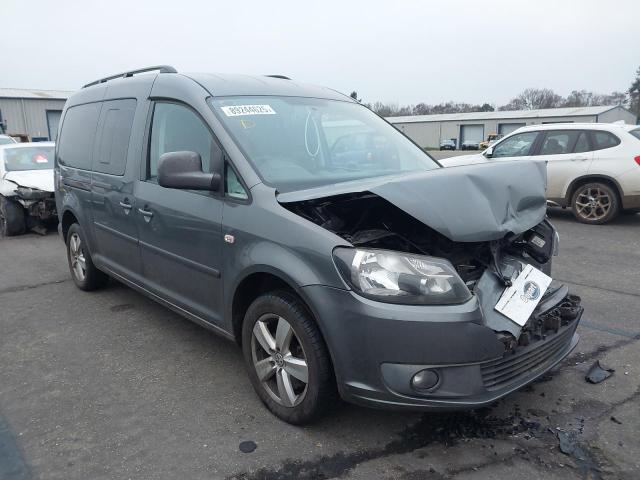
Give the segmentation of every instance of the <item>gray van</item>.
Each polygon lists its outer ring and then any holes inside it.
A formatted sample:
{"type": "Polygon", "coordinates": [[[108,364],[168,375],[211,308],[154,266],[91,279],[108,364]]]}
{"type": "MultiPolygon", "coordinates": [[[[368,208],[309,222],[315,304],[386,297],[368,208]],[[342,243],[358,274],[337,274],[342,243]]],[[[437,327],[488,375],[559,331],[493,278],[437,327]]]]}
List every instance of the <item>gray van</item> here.
{"type": "Polygon", "coordinates": [[[327,410],[338,399],[380,408],[435,409],[477,408],[528,384],[560,362],[577,344],[576,328],[582,313],[581,300],[550,280],[551,259],[558,249],[558,235],[546,218],[545,163],[522,161],[445,169],[392,126],[353,99],[330,89],[301,84],[282,76],[179,74],[173,67],[163,66],[122,73],[90,83],[68,99],[63,114],[55,165],[56,201],[72,279],[81,290],[98,289],[112,277],[188,318],[240,344],[253,387],[266,406],[281,419],[296,424],[308,422],[327,410]]]}

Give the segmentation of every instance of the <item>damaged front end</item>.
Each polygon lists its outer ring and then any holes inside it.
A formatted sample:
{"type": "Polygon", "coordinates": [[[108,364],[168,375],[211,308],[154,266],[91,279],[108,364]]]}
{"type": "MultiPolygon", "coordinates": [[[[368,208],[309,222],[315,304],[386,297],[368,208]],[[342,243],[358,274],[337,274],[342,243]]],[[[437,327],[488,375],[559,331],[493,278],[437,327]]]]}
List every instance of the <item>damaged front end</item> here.
{"type": "Polygon", "coordinates": [[[24,221],[20,220],[24,227],[17,230],[22,231],[26,228],[40,234],[46,234],[48,225],[58,222],[57,212],[54,194],[52,191],[42,190],[38,188],[21,185],[5,178],[3,184],[3,188],[1,193],[8,201],[20,206],[23,211],[19,215],[24,217],[24,221]]]}
{"type": "Polygon", "coordinates": [[[18,186],[15,191],[14,199],[24,207],[28,216],[35,219],[45,222],[55,220],[57,216],[55,200],[53,192],[45,191],[33,188],[18,186]]]}
{"type": "MultiPolygon", "coordinates": [[[[290,211],[336,234],[351,244],[354,248],[338,247],[335,251],[335,263],[348,285],[362,296],[388,303],[407,305],[457,305],[477,297],[481,318],[473,321],[491,329],[503,347],[501,354],[491,353],[492,358],[478,362],[483,384],[483,396],[488,399],[491,392],[516,389],[554,365],[574,347],[578,339],[574,334],[583,310],[578,297],[570,294],[566,286],[552,284],[542,296],[532,315],[521,325],[496,310],[495,306],[505,290],[528,264],[550,276],[552,258],[558,251],[558,234],[546,218],[544,166],[527,161],[524,165],[507,164],[449,169],[446,175],[439,171],[416,178],[400,179],[368,186],[366,190],[352,191],[336,190],[333,195],[319,196],[319,192],[279,196],[279,201],[290,211]]],[[[398,393],[409,395],[420,393],[406,381],[406,366],[384,364],[385,383],[398,393]]],[[[441,395],[456,398],[456,386],[441,395]]],[[[428,392],[430,397],[440,397],[440,392],[428,392]]]]}

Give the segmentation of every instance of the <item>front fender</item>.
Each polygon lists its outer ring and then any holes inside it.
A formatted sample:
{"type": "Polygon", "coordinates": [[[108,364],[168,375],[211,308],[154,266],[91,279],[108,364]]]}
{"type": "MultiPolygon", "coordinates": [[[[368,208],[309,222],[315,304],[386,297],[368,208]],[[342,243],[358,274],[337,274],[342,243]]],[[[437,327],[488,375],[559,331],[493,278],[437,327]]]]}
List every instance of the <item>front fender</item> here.
{"type": "Polygon", "coordinates": [[[226,318],[230,321],[232,310],[233,298],[240,284],[251,275],[257,273],[267,273],[279,278],[304,297],[301,291],[302,287],[312,285],[328,285],[344,289],[344,285],[331,259],[314,252],[305,252],[304,258],[300,253],[269,241],[262,241],[254,244],[247,245],[240,250],[234,253],[233,258],[225,255],[225,265],[223,270],[226,318]],[[328,266],[331,270],[327,271],[328,266]]]}

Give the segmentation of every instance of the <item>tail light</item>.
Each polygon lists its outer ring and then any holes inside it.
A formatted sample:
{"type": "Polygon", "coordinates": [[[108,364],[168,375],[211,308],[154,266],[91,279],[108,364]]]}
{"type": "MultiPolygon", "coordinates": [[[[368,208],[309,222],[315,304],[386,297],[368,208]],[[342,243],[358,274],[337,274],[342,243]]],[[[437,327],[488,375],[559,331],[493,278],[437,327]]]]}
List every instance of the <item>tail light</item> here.
{"type": "Polygon", "coordinates": [[[638,157],[637,155],[634,159],[637,164],[640,165],[640,154],[638,157]]]}

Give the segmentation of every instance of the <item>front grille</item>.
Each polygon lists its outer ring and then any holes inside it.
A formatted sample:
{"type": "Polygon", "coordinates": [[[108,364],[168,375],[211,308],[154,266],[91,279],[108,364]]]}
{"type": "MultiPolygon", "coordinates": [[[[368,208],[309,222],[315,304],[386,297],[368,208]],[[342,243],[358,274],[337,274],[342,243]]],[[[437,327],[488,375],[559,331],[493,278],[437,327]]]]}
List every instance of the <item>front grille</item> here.
{"type": "Polygon", "coordinates": [[[527,347],[519,347],[513,352],[508,352],[501,358],[481,365],[481,371],[484,385],[487,390],[498,390],[514,384],[520,380],[537,372],[543,371],[551,365],[557,356],[571,340],[576,326],[574,323],[567,326],[556,334],[548,336],[545,340],[539,340],[527,347]]]}

